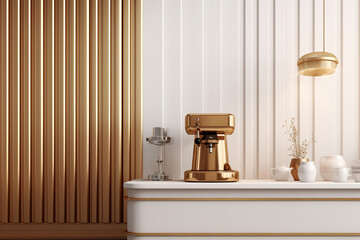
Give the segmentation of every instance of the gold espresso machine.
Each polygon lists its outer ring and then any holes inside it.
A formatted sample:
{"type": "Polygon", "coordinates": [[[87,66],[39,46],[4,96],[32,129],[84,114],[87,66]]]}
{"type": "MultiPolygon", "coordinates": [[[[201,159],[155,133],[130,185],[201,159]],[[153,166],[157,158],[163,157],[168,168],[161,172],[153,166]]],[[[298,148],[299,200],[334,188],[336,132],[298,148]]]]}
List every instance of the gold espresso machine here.
{"type": "Polygon", "coordinates": [[[192,169],[185,171],[184,177],[185,181],[192,182],[234,182],[239,180],[239,172],[231,169],[228,159],[227,143],[226,136],[232,134],[235,128],[235,117],[231,114],[187,114],[185,118],[185,130],[190,135],[195,135],[193,151],[192,169]]]}

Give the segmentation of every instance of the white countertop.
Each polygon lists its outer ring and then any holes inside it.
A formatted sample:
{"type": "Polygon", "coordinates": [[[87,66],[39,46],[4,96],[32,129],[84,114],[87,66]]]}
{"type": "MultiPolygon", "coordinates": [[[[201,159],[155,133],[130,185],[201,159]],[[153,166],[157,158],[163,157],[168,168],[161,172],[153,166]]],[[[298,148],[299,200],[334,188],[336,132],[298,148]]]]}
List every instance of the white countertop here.
{"type": "Polygon", "coordinates": [[[359,222],[356,213],[360,211],[360,183],[350,181],[341,183],[320,181],[309,183],[291,181],[283,182],[277,182],[273,180],[243,180],[231,183],[210,183],[175,181],[157,181],[135,180],[124,183],[127,189],[128,233],[139,233],[140,237],[152,235],[152,239],[159,239],[158,233],[164,233],[163,237],[167,239],[196,239],[195,234],[214,233],[215,235],[204,236],[200,239],[212,238],[217,239],[225,239],[227,235],[233,237],[230,239],[248,239],[247,233],[253,234],[251,238],[258,239],[255,235],[260,234],[262,239],[269,238],[278,239],[277,233],[290,234],[295,236],[282,236],[287,239],[304,238],[301,234],[307,234],[310,240],[316,238],[311,234],[343,234],[344,238],[337,235],[335,239],[344,239],[349,234],[358,234],[354,239],[359,239],[359,222]],[[184,233],[189,234],[181,238],[177,233],[184,233]],[[233,233],[237,233],[240,235],[232,236],[233,233]]]}
{"type": "Polygon", "coordinates": [[[173,181],[157,181],[137,180],[133,180],[125,183],[124,187],[128,189],[360,189],[360,182],[351,181],[338,183],[339,182],[318,181],[311,183],[306,183],[291,181],[281,182],[270,179],[260,179],[252,180],[246,179],[248,180],[241,180],[238,182],[214,183],[195,182],[173,181]]]}

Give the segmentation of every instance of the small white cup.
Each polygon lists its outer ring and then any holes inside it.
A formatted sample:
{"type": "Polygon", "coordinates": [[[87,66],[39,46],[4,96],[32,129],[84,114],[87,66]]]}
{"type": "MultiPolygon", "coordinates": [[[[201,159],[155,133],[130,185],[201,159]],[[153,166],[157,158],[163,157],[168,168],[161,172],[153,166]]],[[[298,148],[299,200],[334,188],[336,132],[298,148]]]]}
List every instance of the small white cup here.
{"type": "Polygon", "coordinates": [[[290,178],[291,174],[291,172],[292,168],[285,167],[283,164],[282,166],[275,168],[270,169],[270,173],[272,177],[273,176],[276,181],[286,181],[290,178]]]}
{"type": "Polygon", "coordinates": [[[346,182],[350,174],[350,170],[352,169],[344,167],[338,167],[340,168],[335,168],[333,169],[334,173],[334,181],[337,182],[346,182]]]}

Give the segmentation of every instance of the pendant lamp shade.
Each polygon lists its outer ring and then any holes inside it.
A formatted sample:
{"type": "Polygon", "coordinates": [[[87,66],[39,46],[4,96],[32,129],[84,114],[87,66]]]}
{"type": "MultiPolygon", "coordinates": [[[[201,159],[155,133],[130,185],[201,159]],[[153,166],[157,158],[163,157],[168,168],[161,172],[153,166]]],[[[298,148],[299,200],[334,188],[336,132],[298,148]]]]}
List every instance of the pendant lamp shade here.
{"type": "Polygon", "coordinates": [[[304,55],[300,58],[297,63],[300,75],[309,76],[321,76],[330,75],[335,73],[338,62],[337,57],[333,54],[325,51],[325,0],[323,0],[323,52],[312,52],[304,55]]]}
{"type": "Polygon", "coordinates": [[[335,73],[338,62],[338,61],[337,57],[333,54],[328,52],[312,52],[302,56],[298,61],[297,63],[299,70],[299,74],[306,76],[321,76],[330,75],[334,73],[335,73]]]}

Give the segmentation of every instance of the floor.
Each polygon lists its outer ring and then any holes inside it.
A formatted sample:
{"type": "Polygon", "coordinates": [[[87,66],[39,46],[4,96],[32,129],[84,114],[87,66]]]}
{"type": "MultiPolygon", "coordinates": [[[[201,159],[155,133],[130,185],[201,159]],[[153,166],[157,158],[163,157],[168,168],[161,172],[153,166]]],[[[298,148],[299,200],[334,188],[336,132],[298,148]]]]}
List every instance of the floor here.
{"type": "Polygon", "coordinates": [[[115,239],[119,240],[126,239],[126,224],[58,224],[54,223],[48,224],[24,224],[20,223],[18,224],[0,224],[0,239],[55,239],[59,240],[64,239],[93,239],[98,240],[109,239],[115,239]]]}

